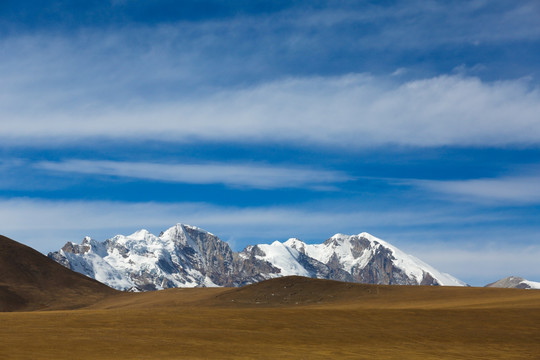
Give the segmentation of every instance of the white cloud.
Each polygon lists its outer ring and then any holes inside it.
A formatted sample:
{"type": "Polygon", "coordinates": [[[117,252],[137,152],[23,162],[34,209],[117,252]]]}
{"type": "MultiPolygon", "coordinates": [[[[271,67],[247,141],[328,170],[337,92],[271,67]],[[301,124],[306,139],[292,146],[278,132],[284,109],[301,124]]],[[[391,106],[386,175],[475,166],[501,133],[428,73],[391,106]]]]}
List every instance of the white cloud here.
{"type": "MultiPolygon", "coordinates": [[[[140,203],[100,201],[65,201],[22,199],[17,198],[8,200],[0,200],[0,227],[5,234],[13,236],[21,241],[28,241],[42,249],[48,245],[57,247],[66,241],[80,238],[88,233],[101,239],[112,236],[120,231],[134,231],[142,227],[158,232],[178,222],[196,225],[218,234],[218,229],[226,230],[230,236],[241,236],[244,241],[252,236],[259,238],[269,236],[274,240],[280,237],[300,236],[299,232],[314,233],[325,233],[322,229],[342,228],[366,219],[373,221],[377,217],[369,211],[338,211],[327,209],[316,210],[311,207],[250,207],[244,208],[221,206],[202,203],[160,203],[150,202],[140,203]],[[42,232],[53,233],[61,233],[65,231],[74,235],[70,238],[41,238],[42,232]]],[[[406,214],[388,212],[380,221],[388,222],[413,221],[406,214]]]]}
{"type": "Polygon", "coordinates": [[[0,228],[5,234],[21,241],[28,241],[41,249],[60,246],[66,241],[79,239],[86,235],[94,236],[101,240],[112,236],[119,232],[132,232],[143,227],[158,232],[179,222],[197,225],[222,236],[225,241],[229,237],[241,238],[245,245],[250,244],[249,239],[283,240],[293,236],[306,239],[313,238],[320,240],[321,236],[330,236],[338,232],[359,233],[374,228],[393,228],[454,223],[470,223],[497,221],[499,217],[481,216],[468,216],[464,220],[462,214],[453,214],[449,212],[389,209],[374,209],[355,202],[347,204],[332,204],[328,203],[262,207],[248,207],[222,206],[203,203],[177,203],[45,200],[15,198],[0,200],[0,228]],[[48,234],[45,238],[41,237],[44,233],[48,234]],[[60,234],[69,233],[68,237],[60,234]]]}
{"type": "Polygon", "coordinates": [[[451,195],[454,199],[464,201],[482,201],[500,203],[517,203],[528,204],[540,203],[540,176],[515,176],[510,177],[475,179],[463,180],[446,180],[442,181],[428,180],[416,180],[410,181],[411,184],[431,191],[451,195]]]}
{"type": "Polygon", "coordinates": [[[264,165],[253,163],[248,164],[222,163],[190,164],[169,164],[134,162],[100,161],[90,160],[67,160],[60,162],[52,162],[46,161],[34,164],[37,168],[46,170],[86,174],[94,174],[172,182],[195,184],[214,184],[219,183],[235,187],[243,187],[263,189],[286,188],[295,188],[304,187],[312,189],[331,188],[332,184],[353,179],[342,172],[264,165]]]}
{"type": "Polygon", "coordinates": [[[12,141],[29,143],[35,141],[75,141],[86,138],[97,137],[124,139],[147,139],[188,142],[199,141],[251,143],[285,142],[302,146],[317,144],[357,148],[390,144],[418,146],[496,146],[540,143],[540,91],[521,81],[486,83],[478,79],[458,76],[444,76],[398,84],[366,75],[350,75],[325,79],[320,77],[283,80],[243,89],[225,91],[195,99],[153,103],[138,103],[128,107],[112,107],[96,109],[65,108],[53,109],[44,104],[44,108],[29,114],[23,110],[2,114],[2,118],[11,119],[3,124],[0,136],[6,142],[12,141]]]}
{"type": "MultiPolygon", "coordinates": [[[[330,7],[318,10],[293,9],[279,14],[237,17],[220,21],[185,22],[156,26],[133,25],[122,28],[82,29],[73,34],[57,32],[11,35],[0,40],[3,56],[0,65],[0,140],[5,144],[64,143],[98,138],[230,142],[287,142],[302,146],[318,144],[353,148],[391,144],[420,146],[538,144],[540,140],[540,127],[537,116],[540,106],[540,92],[523,81],[485,82],[473,77],[441,76],[403,83],[400,76],[369,76],[356,73],[344,76],[289,78],[324,49],[327,55],[354,47],[356,55],[378,47],[399,56],[401,47],[411,49],[437,47],[442,44],[528,40],[540,38],[539,7],[534,1],[491,9],[483,0],[457,5],[430,1],[415,1],[393,6],[366,6],[359,10],[330,7]],[[349,33],[346,26],[356,23],[368,25],[366,34],[349,33]]],[[[316,67],[327,73],[339,72],[328,59],[316,67]]],[[[414,63],[393,62],[390,69],[405,66],[415,67],[414,63]]],[[[313,74],[313,69],[302,73],[313,74]]]]}

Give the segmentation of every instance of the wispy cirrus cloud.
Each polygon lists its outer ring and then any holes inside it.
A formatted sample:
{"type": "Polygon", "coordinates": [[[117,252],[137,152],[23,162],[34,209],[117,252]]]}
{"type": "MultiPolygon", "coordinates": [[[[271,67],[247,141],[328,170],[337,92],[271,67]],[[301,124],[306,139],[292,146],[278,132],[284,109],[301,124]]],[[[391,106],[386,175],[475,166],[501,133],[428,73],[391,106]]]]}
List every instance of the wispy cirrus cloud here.
{"type": "Polygon", "coordinates": [[[334,184],[352,180],[352,177],[343,172],[271,165],[267,165],[252,163],[248,164],[228,163],[197,163],[193,164],[133,162],[87,160],[76,159],[59,162],[42,161],[33,165],[33,167],[44,170],[60,172],[101,175],[168,182],[195,184],[223,184],[229,186],[262,189],[291,188],[307,188],[315,190],[331,190],[334,184]]]}
{"type": "Polygon", "coordinates": [[[251,143],[269,143],[284,142],[290,145],[303,146],[318,145],[359,148],[392,144],[411,146],[482,146],[533,145],[540,143],[540,90],[521,80],[486,83],[477,78],[457,76],[442,76],[396,84],[384,78],[357,74],[335,77],[316,77],[281,80],[253,87],[223,91],[195,99],[148,103],[139,101],[131,106],[115,106],[81,109],[80,104],[52,109],[45,101],[36,109],[4,112],[1,116],[12,120],[3,126],[0,135],[4,142],[30,143],[35,142],[70,142],[86,138],[143,139],[183,142],[197,141],[251,143]]]}
{"type": "Polygon", "coordinates": [[[405,182],[425,190],[450,196],[455,200],[461,201],[512,204],[536,204],[540,203],[540,175],[526,175],[524,176],[511,176],[496,178],[468,179],[464,180],[413,180],[405,182]]]}
{"type": "MultiPolygon", "coordinates": [[[[3,55],[0,65],[0,118],[5,119],[0,130],[0,139],[5,144],[59,144],[92,138],[143,139],[183,142],[194,141],[260,143],[286,142],[300,146],[326,145],[356,148],[392,144],[418,146],[497,146],[540,143],[539,126],[535,116],[539,111],[539,89],[523,80],[488,81],[466,76],[441,76],[413,71],[405,79],[387,74],[419,64],[403,61],[409,51],[431,53],[445,46],[455,46],[461,50],[475,43],[497,44],[540,40],[539,5],[531,0],[513,4],[499,0],[497,7],[480,0],[462,4],[429,1],[412,1],[382,6],[369,4],[310,7],[286,6],[267,12],[246,12],[241,16],[218,16],[171,20],[146,23],[123,17],[122,26],[76,28],[72,31],[9,32],[0,42],[3,55]],[[382,63],[376,49],[392,54],[382,63]],[[363,66],[354,59],[370,57],[376,56],[363,66]],[[366,75],[365,70],[379,75],[366,75]],[[339,53],[340,63],[334,65],[339,53]]],[[[447,74],[458,65],[488,68],[473,56],[468,61],[458,58],[447,60],[451,65],[434,72],[447,74]]],[[[135,16],[147,6],[132,5],[135,16]]],[[[436,67],[441,55],[428,61],[436,67]]],[[[498,74],[493,79],[509,78],[498,74]]]]}
{"type": "MultiPolygon", "coordinates": [[[[475,224],[498,223],[515,217],[511,214],[476,214],[448,208],[428,211],[424,208],[405,207],[401,206],[393,209],[387,207],[361,206],[355,201],[335,204],[328,202],[290,205],[241,207],[237,206],[224,206],[200,202],[173,202],[169,203],[149,202],[62,200],[20,198],[0,199],[0,228],[5,235],[25,234],[23,239],[41,248],[48,243],[55,243],[57,247],[62,242],[74,239],[58,238],[42,239],[41,234],[57,233],[59,238],[64,231],[78,238],[89,234],[98,238],[112,236],[121,231],[127,232],[137,230],[142,227],[158,232],[176,223],[181,222],[202,227],[210,231],[222,234],[224,240],[236,237],[242,239],[244,245],[250,244],[249,238],[266,241],[297,236],[307,240],[321,236],[330,236],[338,232],[357,233],[377,228],[384,229],[386,233],[407,229],[413,233],[425,225],[433,226],[447,224],[475,224]]],[[[395,237],[408,239],[406,234],[395,237]]]]}

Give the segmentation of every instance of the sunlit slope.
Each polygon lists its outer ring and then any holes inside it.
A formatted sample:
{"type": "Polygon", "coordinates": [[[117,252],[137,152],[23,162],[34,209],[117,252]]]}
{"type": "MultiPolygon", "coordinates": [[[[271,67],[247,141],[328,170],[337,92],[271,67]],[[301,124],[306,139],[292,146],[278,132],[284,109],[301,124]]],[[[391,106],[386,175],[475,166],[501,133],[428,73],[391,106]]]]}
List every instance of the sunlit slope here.
{"type": "Polygon", "coordinates": [[[182,287],[242,286],[278,277],[292,275],[360,283],[398,285],[424,285],[467,286],[464,282],[448,274],[443,273],[413,256],[405,253],[394,246],[365,232],[357,235],[337,234],[319,244],[307,244],[296,238],[290,239],[283,243],[276,241],[271,244],[248,245],[242,252],[233,252],[228,244],[215,235],[198,227],[184,224],[177,224],[156,236],[143,229],[127,236],[118,235],[104,241],[99,241],[86,237],[80,245],[69,241],[60,250],[47,255],[52,259],[72,270],[93,278],[119,290],[131,290],[146,291],[182,287]]]}
{"type": "Polygon", "coordinates": [[[298,308],[393,309],[454,309],[465,308],[486,309],[501,308],[528,309],[540,308],[540,291],[515,289],[423,286],[397,286],[360,284],[308,278],[296,276],[291,276],[268,280],[239,288],[222,288],[170,289],[156,292],[136,293],[120,293],[115,296],[111,296],[88,307],[93,310],[120,309],[134,309],[184,307],[248,309],[257,308],[298,308]]]}
{"type": "Polygon", "coordinates": [[[537,359],[540,352],[540,291],[515,289],[494,289],[451,287],[381,286],[344,283],[295,277],[276,279],[238,289],[217,288],[175,289],[137,294],[121,293],[110,296],[82,310],[63,311],[0,313],[0,358],[6,359],[320,359],[537,359]]]}
{"type": "Polygon", "coordinates": [[[0,236],[0,311],[52,309],[69,309],[89,305],[109,295],[116,293],[116,291],[92,279],[67,269],[38,252],[26,246],[4,236],[0,236]]]}

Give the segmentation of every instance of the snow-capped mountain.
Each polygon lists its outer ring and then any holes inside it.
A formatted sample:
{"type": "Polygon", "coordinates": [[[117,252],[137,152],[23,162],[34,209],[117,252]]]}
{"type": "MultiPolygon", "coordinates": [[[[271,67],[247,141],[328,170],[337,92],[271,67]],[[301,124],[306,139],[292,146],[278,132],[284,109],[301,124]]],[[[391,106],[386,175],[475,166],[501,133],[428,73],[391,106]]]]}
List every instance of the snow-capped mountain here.
{"type": "Polygon", "coordinates": [[[290,239],[283,243],[278,242],[249,246],[239,253],[233,252],[227,244],[211,233],[193,226],[178,224],[156,236],[145,230],[138,231],[128,236],[119,235],[101,242],[86,237],[80,244],[69,242],[60,250],[47,256],[72,270],[86,275],[117,289],[139,291],[154,290],[177,287],[240,286],[271,278],[292,275],[376,284],[439,285],[462,286],[467,284],[449,275],[442,273],[412,256],[408,255],[391,245],[367,233],[352,236],[337,234],[321,244],[311,245],[296,239],[290,239]]]}
{"type": "Polygon", "coordinates": [[[523,278],[515,276],[511,276],[506,278],[501,279],[493,283],[486,285],[486,287],[512,288],[529,289],[540,289],[540,282],[536,282],[527,280],[523,278]]]}
{"type": "Polygon", "coordinates": [[[467,284],[448,274],[442,273],[411,255],[406,254],[397,248],[384,241],[364,232],[358,235],[352,235],[336,234],[322,244],[308,245],[297,239],[290,239],[283,244],[288,247],[294,249],[328,266],[331,271],[337,272],[341,270],[351,276],[342,279],[361,283],[386,284],[429,285],[462,286],[467,284]]]}
{"type": "Polygon", "coordinates": [[[128,236],[118,235],[101,243],[86,236],[80,245],[69,242],[59,251],[47,254],[50,258],[75,271],[86,275],[117,289],[143,291],[179,287],[187,287],[238,286],[234,279],[239,275],[247,281],[254,282],[261,280],[257,276],[251,277],[238,263],[238,255],[232,252],[229,245],[214,235],[196,227],[179,224],[156,236],[145,230],[140,230],[128,236]]]}

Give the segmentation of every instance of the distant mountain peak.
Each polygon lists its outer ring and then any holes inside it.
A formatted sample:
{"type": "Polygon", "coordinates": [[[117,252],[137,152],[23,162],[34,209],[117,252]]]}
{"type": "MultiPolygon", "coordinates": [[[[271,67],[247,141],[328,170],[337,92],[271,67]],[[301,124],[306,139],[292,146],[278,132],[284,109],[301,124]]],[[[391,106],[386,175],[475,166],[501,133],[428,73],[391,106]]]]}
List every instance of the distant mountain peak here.
{"type": "Polygon", "coordinates": [[[145,229],[140,229],[129,236],[129,237],[134,238],[139,238],[143,239],[147,237],[146,236],[150,235],[149,231],[145,229]]]}
{"type": "Polygon", "coordinates": [[[504,278],[492,283],[486,285],[486,287],[510,288],[533,289],[540,289],[540,282],[536,282],[527,280],[521,277],[515,276],[510,276],[505,278],[504,278]]]}
{"type": "Polygon", "coordinates": [[[228,245],[213,234],[196,226],[178,223],[156,236],[143,229],[127,236],[119,235],[102,242],[85,239],[80,245],[69,242],[60,250],[48,256],[65,266],[119,289],[125,290],[129,289],[141,291],[177,287],[212,286],[239,286],[277,277],[292,275],[366,283],[383,284],[433,285],[448,285],[461,286],[466,284],[451,276],[443,273],[387,243],[367,233],[361,233],[357,235],[336,234],[320,244],[308,244],[296,238],[291,238],[284,242],[275,241],[270,244],[249,245],[241,252],[233,252],[228,245]]]}

